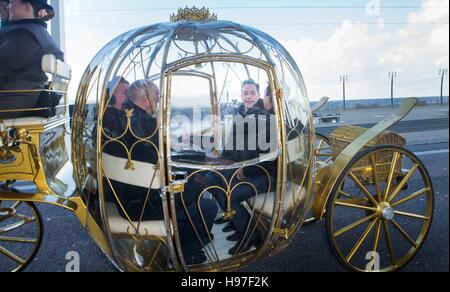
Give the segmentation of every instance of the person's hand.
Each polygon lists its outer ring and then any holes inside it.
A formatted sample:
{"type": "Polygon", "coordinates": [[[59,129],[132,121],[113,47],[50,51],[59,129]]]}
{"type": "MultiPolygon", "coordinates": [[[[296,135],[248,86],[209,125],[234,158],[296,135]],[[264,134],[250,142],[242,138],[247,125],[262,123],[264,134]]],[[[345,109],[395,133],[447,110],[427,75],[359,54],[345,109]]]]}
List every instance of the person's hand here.
{"type": "Polygon", "coordinates": [[[244,171],[243,169],[240,169],[236,174],[237,179],[240,181],[241,181],[245,180],[245,176],[244,171]]]}

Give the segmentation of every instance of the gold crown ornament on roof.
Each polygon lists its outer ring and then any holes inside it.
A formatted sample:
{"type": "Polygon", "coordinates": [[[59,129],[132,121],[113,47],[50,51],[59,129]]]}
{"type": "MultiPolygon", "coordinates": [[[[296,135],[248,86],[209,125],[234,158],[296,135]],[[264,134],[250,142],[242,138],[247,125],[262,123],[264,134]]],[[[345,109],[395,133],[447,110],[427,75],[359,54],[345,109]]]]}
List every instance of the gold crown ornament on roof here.
{"type": "Polygon", "coordinates": [[[217,18],[218,19],[216,14],[212,14],[208,9],[204,7],[201,9],[199,9],[194,6],[193,8],[189,8],[187,7],[183,9],[181,8],[179,9],[177,14],[172,14],[170,18],[171,23],[172,22],[183,21],[217,21],[217,18]]]}

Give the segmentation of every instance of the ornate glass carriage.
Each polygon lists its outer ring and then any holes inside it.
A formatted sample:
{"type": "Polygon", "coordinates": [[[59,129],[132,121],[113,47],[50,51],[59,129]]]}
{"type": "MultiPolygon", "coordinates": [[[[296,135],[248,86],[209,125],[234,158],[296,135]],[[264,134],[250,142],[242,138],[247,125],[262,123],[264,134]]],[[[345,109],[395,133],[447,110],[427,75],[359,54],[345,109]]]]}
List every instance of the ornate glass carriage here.
{"type": "Polygon", "coordinates": [[[411,98],[389,118],[373,128],[353,137],[341,151],[323,161],[316,160],[323,153],[325,136],[318,146],[306,89],[299,68],[288,52],[274,39],[261,31],[232,22],[218,21],[205,10],[184,10],[169,23],[157,24],[127,32],[113,40],[100,51],[88,66],[80,83],[71,123],[71,142],[67,142],[69,128],[65,117],[34,121],[41,130],[36,132],[28,120],[5,121],[2,131],[0,178],[4,183],[0,192],[0,264],[6,270],[20,270],[30,262],[38,250],[42,236],[42,220],[34,203],[48,203],[58,205],[72,211],[102,250],[121,271],[229,271],[238,269],[286,248],[310,214],[317,220],[326,217],[329,240],[339,260],[347,267],[356,271],[395,271],[406,265],[422,246],[431,224],[433,208],[433,192],[430,178],[423,164],[409,151],[394,145],[369,144],[372,140],[409,113],[417,101],[411,98]],[[251,80],[273,93],[273,113],[255,119],[236,121],[234,113],[239,107],[242,81],[251,80]],[[113,92],[120,82],[118,76],[132,85],[142,85],[149,101],[153,95],[155,108],[142,116],[138,107],[124,107],[118,110],[114,119],[107,118],[114,106],[113,92]],[[244,232],[238,240],[231,240],[226,224],[244,213],[244,232]],[[254,150],[248,145],[236,150],[236,144],[252,135],[251,125],[260,131],[255,137],[263,136],[254,150]],[[15,181],[29,181],[36,185],[37,193],[25,194],[14,188],[15,181]],[[32,172],[26,176],[13,164],[26,161],[31,166],[32,172]],[[245,153],[230,160],[223,154],[245,153]],[[194,244],[201,254],[192,254],[194,244]],[[409,220],[405,231],[402,220],[409,220]],[[66,146],[71,150],[69,162],[66,146]],[[244,130],[237,136],[241,123],[244,130]]]}

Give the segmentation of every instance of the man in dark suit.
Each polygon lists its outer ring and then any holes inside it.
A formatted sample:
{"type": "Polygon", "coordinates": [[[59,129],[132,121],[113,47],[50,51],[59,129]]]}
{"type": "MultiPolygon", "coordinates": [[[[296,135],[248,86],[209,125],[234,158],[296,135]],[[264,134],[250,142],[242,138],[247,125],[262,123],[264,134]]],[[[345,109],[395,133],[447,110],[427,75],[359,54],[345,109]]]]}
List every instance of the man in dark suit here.
{"type": "MultiPolygon", "coordinates": [[[[225,194],[217,189],[211,189],[210,191],[218,201],[219,205],[223,211],[234,211],[229,224],[223,231],[235,231],[235,233],[226,239],[230,241],[237,242],[235,246],[229,250],[229,254],[233,255],[246,252],[254,246],[258,246],[262,240],[261,235],[256,228],[255,216],[251,216],[242,203],[256,195],[255,190],[260,194],[269,192],[269,186],[274,187],[274,174],[269,172],[270,179],[267,174],[258,167],[253,166],[238,170],[226,170],[221,173],[230,183],[232,189],[237,186],[231,194],[229,207],[225,194]],[[233,181],[230,181],[234,175],[233,181]]],[[[254,80],[247,80],[243,82],[241,96],[242,100],[242,104],[233,111],[234,119],[232,136],[227,139],[228,144],[222,154],[221,159],[237,163],[251,160],[258,159],[263,152],[258,145],[258,135],[262,133],[257,120],[263,118],[265,123],[269,114],[257,106],[260,99],[260,86],[254,80]]],[[[209,172],[205,177],[206,185],[225,188],[225,184],[219,175],[213,172],[209,172]]]]}

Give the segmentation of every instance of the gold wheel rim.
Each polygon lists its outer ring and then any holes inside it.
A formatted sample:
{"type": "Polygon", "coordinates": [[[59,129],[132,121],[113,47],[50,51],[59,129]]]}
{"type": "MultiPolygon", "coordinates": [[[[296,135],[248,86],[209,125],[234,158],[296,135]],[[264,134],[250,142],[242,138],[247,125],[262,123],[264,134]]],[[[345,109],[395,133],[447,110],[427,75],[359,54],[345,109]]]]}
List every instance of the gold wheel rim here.
{"type": "Polygon", "coordinates": [[[27,203],[19,201],[0,201],[0,265],[3,261],[4,267],[8,269],[7,271],[0,270],[3,272],[18,272],[23,270],[34,258],[40,246],[42,238],[41,218],[37,210],[27,203]],[[19,254],[10,247],[19,247],[27,252],[19,254]],[[32,236],[16,235],[23,232],[34,235],[32,236]]]}
{"type": "Polygon", "coordinates": [[[371,264],[376,251],[380,257],[389,258],[389,265],[384,261],[376,271],[383,272],[391,272],[399,270],[408,264],[420,250],[427,236],[431,226],[434,206],[433,189],[429,175],[421,161],[413,154],[403,149],[395,147],[380,147],[363,155],[352,164],[341,179],[331,202],[328,226],[332,246],[340,261],[350,269],[360,272],[370,272],[374,271],[353,262],[355,255],[359,252],[363,244],[371,243],[372,249],[367,251],[368,260],[371,264]],[[336,229],[336,211],[337,207],[353,209],[359,209],[365,212],[365,215],[354,220],[352,224],[336,229]],[[360,201],[342,200],[343,194],[349,195],[343,190],[344,183],[349,178],[356,183],[364,197],[360,201]],[[349,251],[344,251],[338,241],[339,237],[363,226],[367,225],[363,233],[358,233],[356,243],[352,243],[353,248],[349,251]],[[379,154],[388,152],[392,152],[392,157],[384,187],[380,180],[380,168],[376,158],[379,154]],[[425,214],[419,214],[400,211],[399,207],[408,202],[412,202],[426,196],[425,205],[425,214]],[[373,191],[368,191],[367,182],[362,181],[361,177],[353,173],[355,168],[361,169],[360,161],[365,161],[371,163],[366,169],[371,169],[372,180],[368,180],[372,186],[373,191]],[[403,217],[422,222],[420,230],[416,236],[409,235],[408,230],[397,221],[397,217],[403,217]],[[423,187],[417,190],[404,191],[409,194],[399,200],[398,195],[416,173],[422,181],[423,187]],[[398,166],[408,159],[413,165],[397,185],[393,184],[398,166]],[[393,232],[395,232],[410,244],[411,248],[405,252],[398,254],[396,246],[396,242],[393,237],[393,232]],[[381,250],[383,244],[385,246],[384,255],[381,250]]]}

